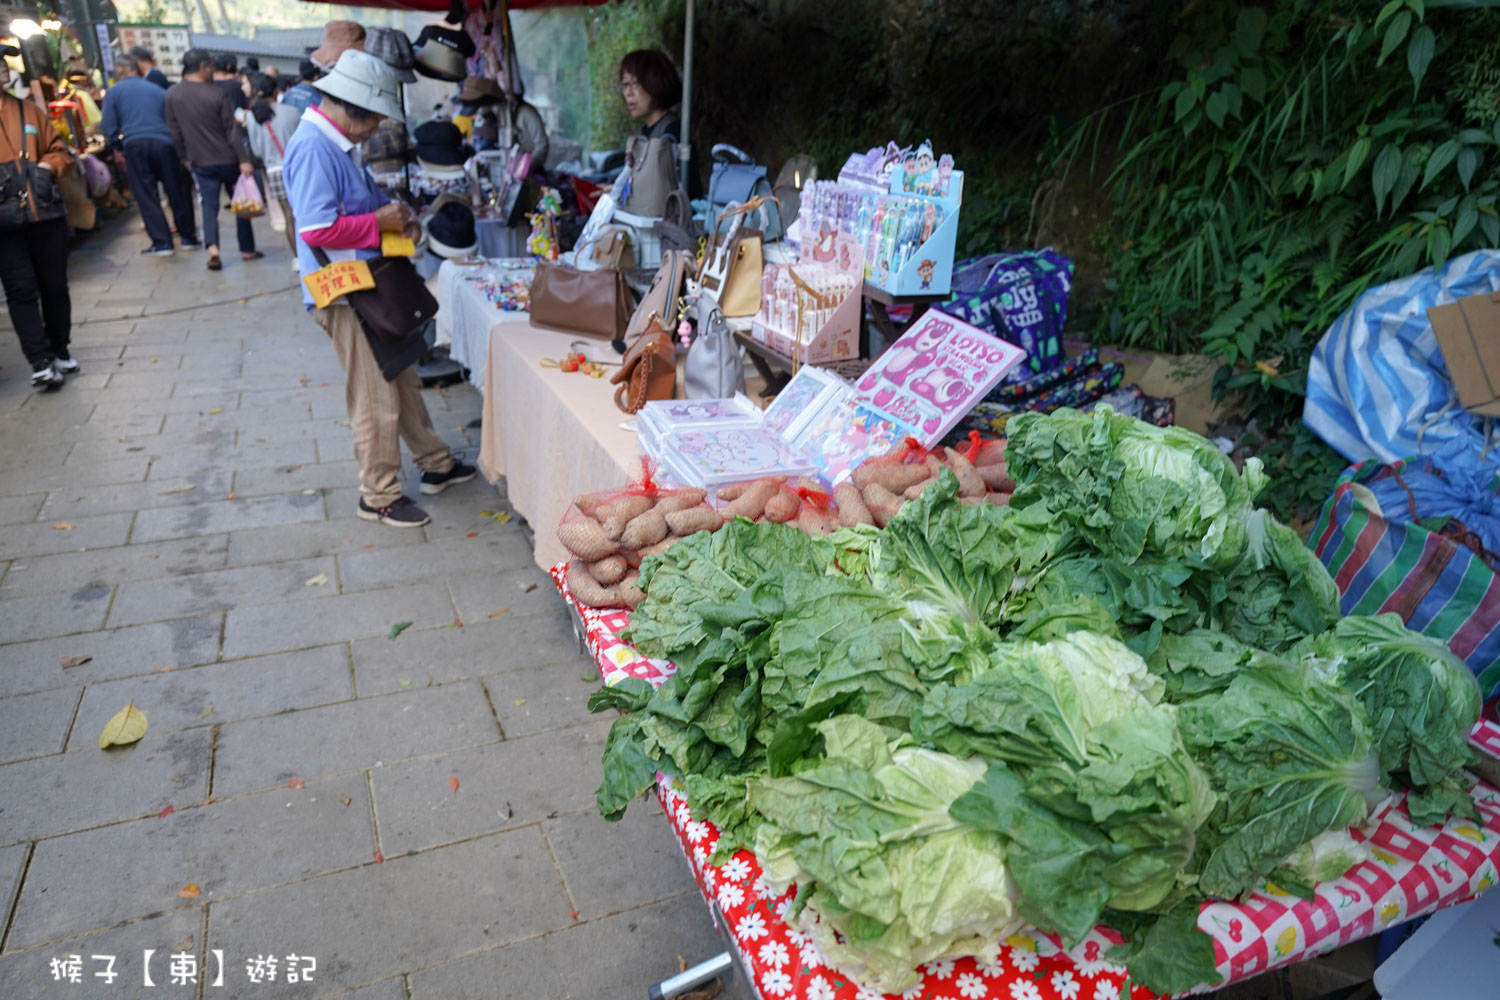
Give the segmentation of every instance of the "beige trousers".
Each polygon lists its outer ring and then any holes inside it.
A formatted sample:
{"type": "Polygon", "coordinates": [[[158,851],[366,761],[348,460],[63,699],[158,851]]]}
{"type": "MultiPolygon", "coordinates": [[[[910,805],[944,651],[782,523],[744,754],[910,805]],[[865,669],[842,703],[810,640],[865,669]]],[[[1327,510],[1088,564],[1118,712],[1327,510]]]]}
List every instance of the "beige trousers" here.
{"type": "Polygon", "coordinates": [[[355,457],[361,468],[361,496],[366,505],[373,508],[390,506],[402,495],[400,441],[404,439],[418,468],[425,472],[447,472],[454,463],[449,447],[436,433],[420,393],[421,382],[414,368],[409,368],[391,382],[383,377],[352,307],[337,304],[313,312],[316,320],[329,335],[346,374],[346,402],[352,428],[355,457]]]}

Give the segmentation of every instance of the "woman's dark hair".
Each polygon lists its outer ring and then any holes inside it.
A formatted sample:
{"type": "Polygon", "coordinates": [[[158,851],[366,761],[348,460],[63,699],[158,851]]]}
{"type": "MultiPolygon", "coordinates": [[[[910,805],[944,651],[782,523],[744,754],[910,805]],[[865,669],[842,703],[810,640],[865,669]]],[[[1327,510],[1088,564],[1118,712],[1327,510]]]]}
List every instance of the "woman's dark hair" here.
{"type": "Polygon", "coordinates": [[[252,73],[250,79],[253,92],[257,97],[274,97],[276,93],[276,79],[264,73],[252,73]]]}
{"type": "Polygon", "coordinates": [[[258,58],[259,57],[251,56],[246,59],[245,66],[246,69],[254,72],[260,72],[260,66],[258,58]]]}
{"type": "Polygon", "coordinates": [[[226,73],[233,73],[237,72],[237,61],[235,55],[228,53],[222,53],[214,57],[213,64],[215,71],[226,73]]]}
{"type": "Polygon", "coordinates": [[[671,60],[661,51],[653,49],[642,49],[627,53],[620,63],[620,76],[631,75],[650,96],[654,104],[663,111],[679,105],[682,95],[681,78],[671,60]]]}
{"type": "Polygon", "coordinates": [[[378,113],[358,106],[346,101],[325,93],[322,101],[332,101],[346,112],[352,120],[366,120],[381,117],[378,113]]]}

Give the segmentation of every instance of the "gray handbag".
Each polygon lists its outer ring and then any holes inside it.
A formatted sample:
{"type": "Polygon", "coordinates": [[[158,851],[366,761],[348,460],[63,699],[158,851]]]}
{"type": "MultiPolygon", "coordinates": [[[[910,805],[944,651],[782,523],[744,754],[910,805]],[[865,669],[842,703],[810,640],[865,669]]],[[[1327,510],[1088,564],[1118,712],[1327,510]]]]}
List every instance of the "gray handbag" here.
{"type": "Polygon", "coordinates": [[[697,308],[697,329],[685,360],[684,371],[684,392],[687,399],[728,399],[745,389],[743,360],[739,349],[720,309],[712,297],[705,294],[699,296],[697,308]]]}

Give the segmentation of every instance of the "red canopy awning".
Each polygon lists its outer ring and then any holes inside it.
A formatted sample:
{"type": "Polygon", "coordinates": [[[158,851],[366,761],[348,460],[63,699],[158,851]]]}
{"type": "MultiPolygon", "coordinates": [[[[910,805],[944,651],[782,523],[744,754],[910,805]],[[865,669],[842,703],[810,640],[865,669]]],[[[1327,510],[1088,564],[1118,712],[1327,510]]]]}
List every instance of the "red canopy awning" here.
{"type": "MultiPolygon", "coordinates": [[[[308,3],[320,3],[425,12],[446,12],[449,8],[448,0],[302,0],[308,3]]],[[[601,5],[609,0],[509,0],[506,6],[512,10],[570,6],[601,5]]],[[[468,8],[477,10],[483,7],[482,0],[466,0],[468,8]]]]}

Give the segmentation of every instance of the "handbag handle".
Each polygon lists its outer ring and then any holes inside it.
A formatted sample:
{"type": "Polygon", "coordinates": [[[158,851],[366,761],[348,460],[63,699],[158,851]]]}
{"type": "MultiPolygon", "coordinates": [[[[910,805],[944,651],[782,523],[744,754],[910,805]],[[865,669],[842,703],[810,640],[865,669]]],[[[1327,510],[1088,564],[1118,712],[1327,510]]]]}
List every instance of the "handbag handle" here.
{"type": "Polygon", "coordinates": [[[717,143],[711,149],[711,156],[716,162],[729,163],[735,161],[742,165],[754,165],[755,161],[753,157],[737,147],[728,143],[717,143]]]}

